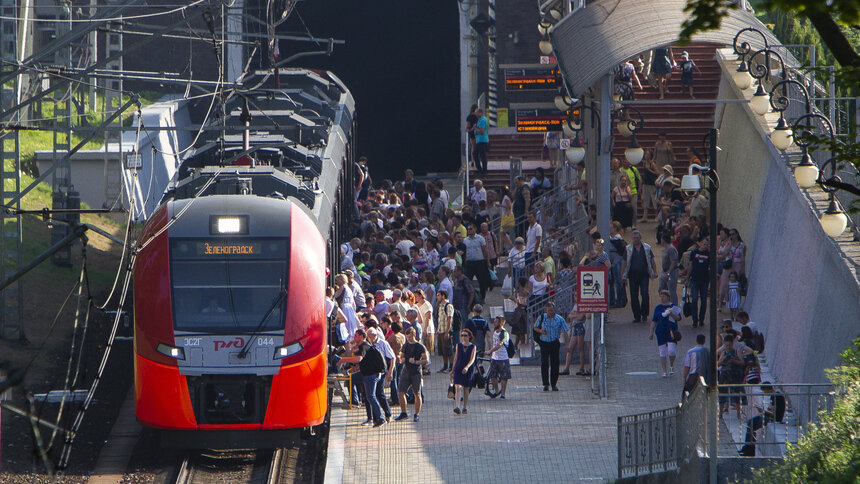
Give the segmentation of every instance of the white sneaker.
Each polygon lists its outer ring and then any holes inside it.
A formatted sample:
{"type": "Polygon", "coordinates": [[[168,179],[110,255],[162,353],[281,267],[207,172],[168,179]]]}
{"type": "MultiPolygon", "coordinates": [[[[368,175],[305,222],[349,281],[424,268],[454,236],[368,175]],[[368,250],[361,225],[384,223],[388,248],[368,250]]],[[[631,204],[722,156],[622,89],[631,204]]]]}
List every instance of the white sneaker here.
{"type": "Polygon", "coordinates": [[[667,373],[663,373],[662,376],[662,378],[667,378],[668,376],[668,374],[667,373]]]}
{"type": "Polygon", "coordinates": [[[669,375],[674,375],[674,369],[672,368],[670,368],[669,373],[669,375]]]}

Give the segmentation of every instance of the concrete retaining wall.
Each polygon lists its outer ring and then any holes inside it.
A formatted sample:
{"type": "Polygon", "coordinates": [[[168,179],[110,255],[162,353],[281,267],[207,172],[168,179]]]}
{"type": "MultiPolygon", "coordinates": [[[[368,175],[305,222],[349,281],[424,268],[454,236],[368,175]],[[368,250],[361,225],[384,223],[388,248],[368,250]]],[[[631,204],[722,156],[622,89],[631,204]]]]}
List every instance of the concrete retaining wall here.
{"type": "MultiPolygon", "coordinates": [[[[719,221],[738,230],[748,247],[747,270],[750,282],[745,308],[766,333],[767,341],[765,353],[773,374],[782,382],[826,382],[824,370],[840,363],[839,355],[860,332],[860,289],[856,276],[856,266],[822,230],[816,212],[821,206],[820,189],[800,190],[783,155],[774,148],[768,136],[776,121],[775,113],[762,118],[751,112],[747,104],[727,104],[718,122],[720,151],[717,169],[721,183],[718,198],[719,221]]],[[[749,98],[753,91],[740,92],[725,74],[735,69],[734,62],[721,60],[724,74],[721,92],[729,99],[749,98]]]]}

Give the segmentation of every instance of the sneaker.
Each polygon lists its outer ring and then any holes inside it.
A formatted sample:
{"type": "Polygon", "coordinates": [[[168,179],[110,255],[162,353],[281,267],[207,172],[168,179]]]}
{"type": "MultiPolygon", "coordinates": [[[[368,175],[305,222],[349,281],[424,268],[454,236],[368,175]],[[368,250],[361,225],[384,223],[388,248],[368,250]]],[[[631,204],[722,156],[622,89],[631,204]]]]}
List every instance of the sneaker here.
{"type": "Polygon", "coordinates": [[[662,375],[662,378],[668,378],[668,374],[664,372],[662,375]]]}
{"type": "Polygon", "coordinates": [[[418,414],[414,414],[413,416],[413,420],[414,422],[418,422],[420,419],[418,414]]]}
{"type": "Polygon", "coordinates": [[[462,409],[462,414],[465,414],[463,415],[467,414],[467,409],[465,408],[462,409]]]}
{"type": "Polygon", "coordinates": [[[390,422],[392,417],[390,414],[385,416],[385,420],[386,422],[390,422]]]}
{"type": "Polygon", "coordinates": [[[456,406],[453,410],[454,413],[459,415],[461,412],[461,410],[457,407],[456,406]]]}
{"type": "Polygon", "coordinates": [[[384,419],[380,419],[380,420],[373,424],[373,428],[377,428],[385,425],[388,422],[384,419]]]}
{"type": "Polygon", "coordinates": [[[556,392],[559,391],[558,387],[554,386],[552,387],[552,391],[556,392]]]}
{"type": "Polygon", "coordinates": [[[544,393],[545,392],[549,391],[549,387],[548,386],[544,386],[543,389],[544,393]]]}
{"type": "Polygon", "coordinates": [[[401,414],[393,420],[398,421],[400,421],[408,419],[408,414],[406,413],[401,413],[401,414]]]}
{"type": "Polygon", "coordinates": [[[674,375],[674,369],[670,367],[669,374],[670,375],[674,375]]]}
{"type": "Polygon", "coordinates": [[[359,425],[361,426],[368,426],[373,424],[373,421],[369,419],[366,420],[359,425]]]}
{"type": "Polygon", "coordinates": [[[501,395],[499,398],[501,399],[499,400],[504,400],[506,399],[505,395],[501,395]]]}

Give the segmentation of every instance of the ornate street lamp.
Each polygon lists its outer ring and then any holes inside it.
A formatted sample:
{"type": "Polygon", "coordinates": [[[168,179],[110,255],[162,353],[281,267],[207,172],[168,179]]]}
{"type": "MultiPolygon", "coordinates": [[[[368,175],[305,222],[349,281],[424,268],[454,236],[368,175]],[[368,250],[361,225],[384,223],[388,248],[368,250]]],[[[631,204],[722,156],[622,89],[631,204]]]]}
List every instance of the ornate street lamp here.
{"type": "Polygon", "coordinates": [[[773,109],[781,114],[776,127],[770,135],[770,138],[776,148],[783,151],[787,150],[794,142],[793,132],[786,122],[784,114],[790,103],[788,95],[788,85],[797,85],[804,97],[806,113],[811,113],[811,105],[809,95],[805,86],[797,80],[791,79],[784,79],[774,85],[770,94],[770,104],[773,109]],[[782,94],[776,95],[780,87],[782,94]]]}
{"type": "Polygon", "coordinates": [[[745,90],[749,88],[753,79],[748,68],[746,56],[752,49],[749,43],[745,41],[738,43],[740,36],[745,32],[754,32],[761,36],[764,42],[765,49],[769,48],[767,38],[761,31],[751,27],[740,30],[733,39],[733,47],[734,53],[738,55],[738,59],[740,63],[737,70],[732,76],[735,83],[741,90],[745,90]]]}
{"type": "Polygon", "coordinates": [[[644,149],[640,146],[636,137],[636,133],[644,127],[644,119],[641,111],[631,106],[625,106],[620,114],[621,118],[616,126],[621,134],[630,133],[626,134],[632,137],[631,142],[625,150],[625,157],[632,165],[636,165],[640,163],[644,156],[644,149]],[[629,117],[630,111],[636,113],[639,119],[637,121],[629,117]]]}

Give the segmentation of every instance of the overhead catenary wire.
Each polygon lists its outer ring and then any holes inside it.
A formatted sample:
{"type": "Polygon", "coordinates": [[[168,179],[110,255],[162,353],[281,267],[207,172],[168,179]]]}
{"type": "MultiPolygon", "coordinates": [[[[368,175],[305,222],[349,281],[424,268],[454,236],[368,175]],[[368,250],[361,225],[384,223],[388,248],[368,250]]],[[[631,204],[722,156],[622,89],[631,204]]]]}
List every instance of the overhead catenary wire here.
{"type": "Polygon", "coordinates": [[[197,0],[192,3],[175,8],[162,12],[158,12],[110,18],[74,19],[48,19],[32,18],[26,19],[22,17],[0,15],[0,20],[7,20],[22,21],[27,20],[38,23],[97,23],[112,22],[135,19],[157,17],[171,14],[186,10],[199,4],[203,3],[208,0],[197,0]]]}

